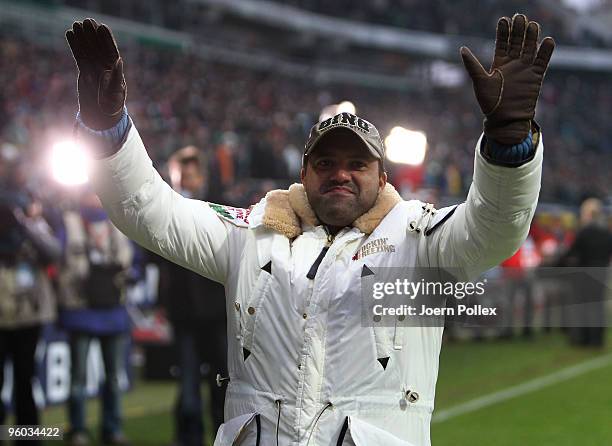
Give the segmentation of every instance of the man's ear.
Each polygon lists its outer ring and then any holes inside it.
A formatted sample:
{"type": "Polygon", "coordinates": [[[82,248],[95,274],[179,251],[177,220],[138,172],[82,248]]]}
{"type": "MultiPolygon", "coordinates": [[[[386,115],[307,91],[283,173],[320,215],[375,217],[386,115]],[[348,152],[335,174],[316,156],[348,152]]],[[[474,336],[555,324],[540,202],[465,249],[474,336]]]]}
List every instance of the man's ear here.
{"type": "Polygon", "coordinates": [[[302,167],[300,171],[300,178],[302,183],[304,183],[304,180],[306,172],[304,167],[302,167]]]}
{"type": "Polygon", "coordinates": [[[386,186],[387,180],[387,174],[388,173],[384,172],[380,175],[379,176],[379,189],[382,190],[386,186]]]}

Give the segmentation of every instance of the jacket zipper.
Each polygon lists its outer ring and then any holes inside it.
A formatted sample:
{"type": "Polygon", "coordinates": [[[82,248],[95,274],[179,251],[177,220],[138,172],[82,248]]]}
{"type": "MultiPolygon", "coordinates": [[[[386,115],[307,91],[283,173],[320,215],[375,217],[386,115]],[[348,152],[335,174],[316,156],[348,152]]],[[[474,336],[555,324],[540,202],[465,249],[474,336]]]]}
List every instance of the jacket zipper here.
{"type": "Polygon", "coordinates": [[[324,226],[325,231],[327,234],[327,240],[325,245],[322,249],[315,261],[312,265],[307,274],[307,279],[313,280],[317,273],[319,267],[321,263],[332,244],[335,237],[335,235],[330,234],[326,226],[324,226]]]}

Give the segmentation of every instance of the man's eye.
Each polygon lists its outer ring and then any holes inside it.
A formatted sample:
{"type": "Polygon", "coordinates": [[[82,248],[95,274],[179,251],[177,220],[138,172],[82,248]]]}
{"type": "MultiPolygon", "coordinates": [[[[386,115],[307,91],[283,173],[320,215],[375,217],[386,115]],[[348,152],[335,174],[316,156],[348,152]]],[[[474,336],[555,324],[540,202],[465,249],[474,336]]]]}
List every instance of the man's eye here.
{"type": "Polygon", "coordinates": [[[362,170],[366,168],[367,166],[368,165],[364,162],[360,161],[353,161],[352,163],[352,167],[353,169],[362,170]]]}
{"type": "Polygon", "coordinates": [[[320,160],[316,163],[317,167],[325,168],[331,166],[331,161],[329,160],[320,160]]]}

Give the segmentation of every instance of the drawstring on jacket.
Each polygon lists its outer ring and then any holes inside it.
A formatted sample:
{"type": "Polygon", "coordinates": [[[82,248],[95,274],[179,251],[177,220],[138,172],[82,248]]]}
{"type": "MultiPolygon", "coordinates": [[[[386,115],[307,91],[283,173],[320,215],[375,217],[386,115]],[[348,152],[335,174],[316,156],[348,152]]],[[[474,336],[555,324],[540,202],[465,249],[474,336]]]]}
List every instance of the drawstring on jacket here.
{"type": "Polygon", "coordinates": [[[276,427],[276,446],[279,446],[279,431],[281,412],[281,408],[282,400],[279,399],[274,402],[277,404],[278,408],[278,415],[276,427]]]}
{"type": "Polygon", "coordinates": [[[316,426],[320,418],[324,412],[328,408],[332,406],[332,402],[328,402],[320,411],[316,417],[314,423],[307,440],[306,446],[308,446],[310,442],[312,436],[316,428],[316,426]]]}

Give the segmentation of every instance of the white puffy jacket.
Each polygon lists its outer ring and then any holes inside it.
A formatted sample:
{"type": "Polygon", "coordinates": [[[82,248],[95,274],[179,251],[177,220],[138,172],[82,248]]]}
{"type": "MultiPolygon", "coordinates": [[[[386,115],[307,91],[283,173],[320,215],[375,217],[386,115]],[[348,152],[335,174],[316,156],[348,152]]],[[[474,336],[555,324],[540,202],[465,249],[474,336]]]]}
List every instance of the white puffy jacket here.
{"type": "Polygon", "coordinates": [[[470,278],[513,254],[527,235],[539,193],[543,147],[539,137],[535,158],[519,167],[511,168],[489,164],[476,149],[473,183],[465,203],[435,212],[421,201],[403,201],[390,185],[381,193],[374,207],[352,225],[337,234],[312,280],[306,276],[328,240],[326,232],[316,219],[301,185],[294,185],[287,191],[273,191],[249,211],[187,199],[174,192],[155,171],[136,129],[132,127],[121,150],[111,157],[94,163],[91,180],[114,223],[130,238],[173,261],[225,285],[227,302],[229,378],[225,408],[225,423],[220,428],[214,445],[311,446],[357,445],[362,446],[428,445],[443,328],[364,327],[361,322],[360,277],[364,266],[459,266],[470,278]]]}

